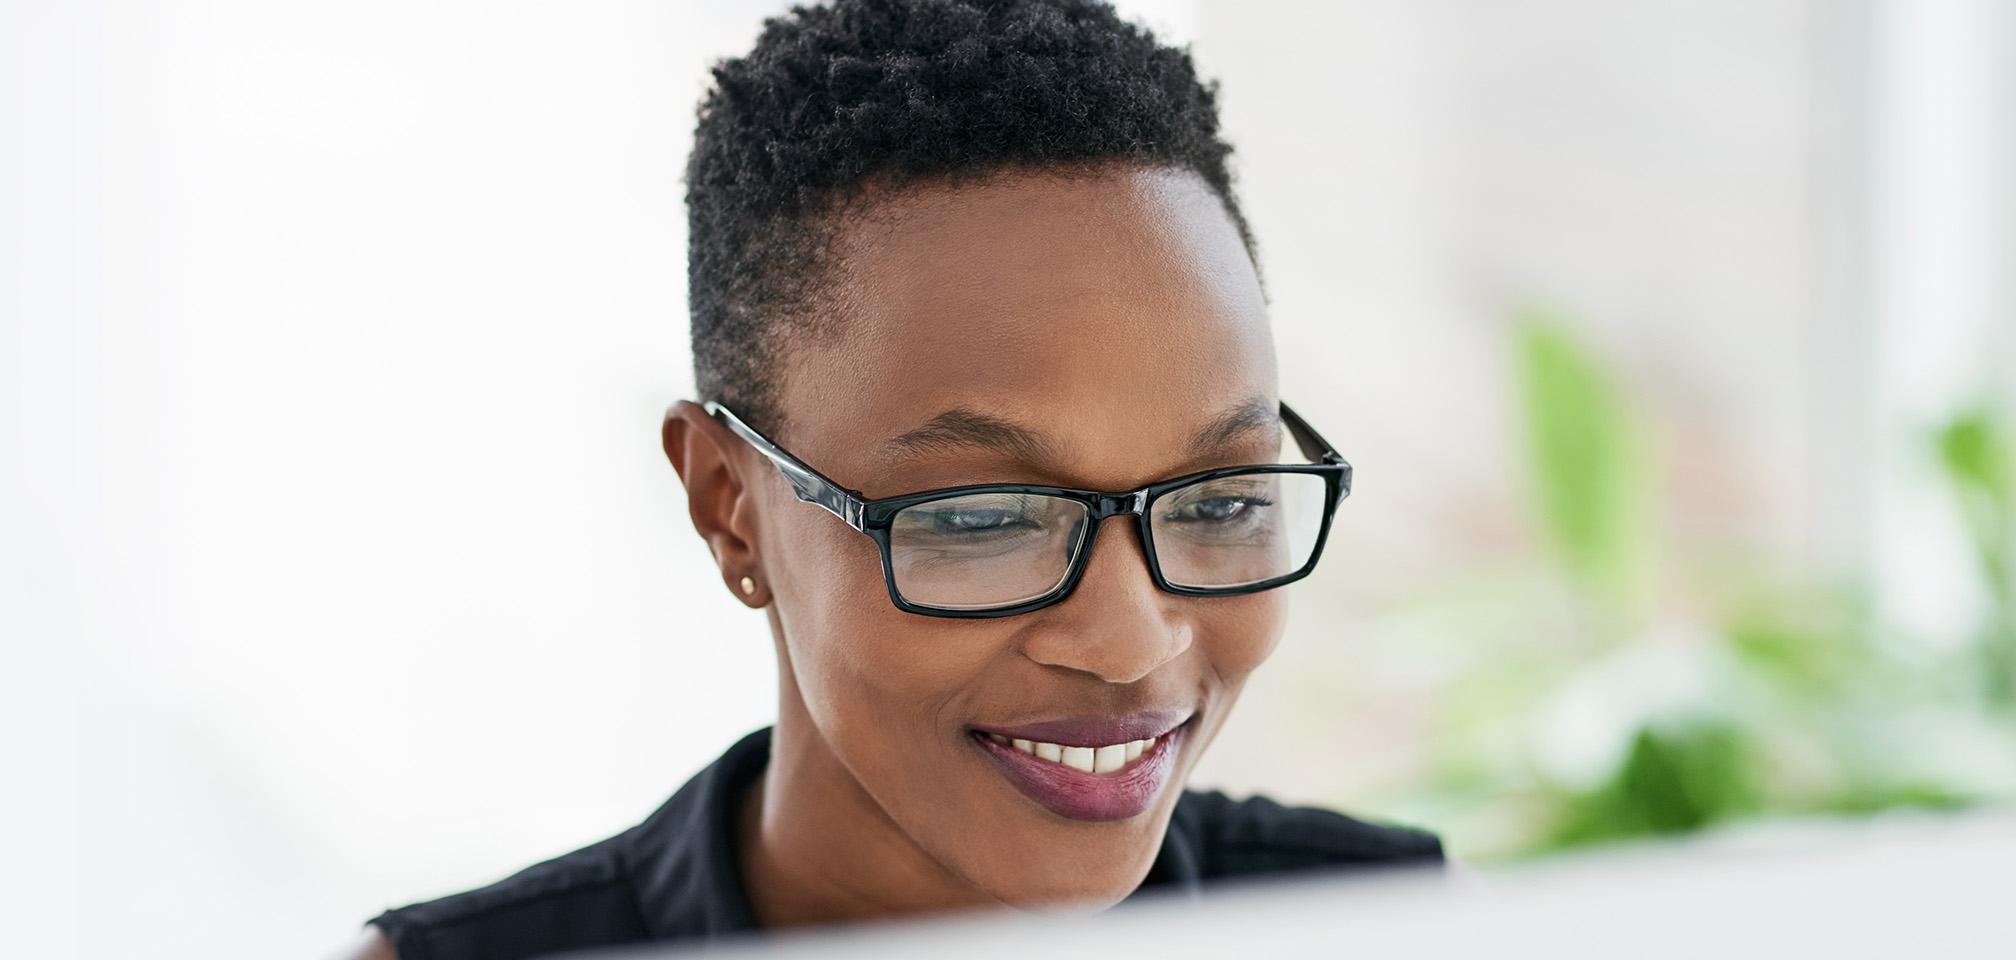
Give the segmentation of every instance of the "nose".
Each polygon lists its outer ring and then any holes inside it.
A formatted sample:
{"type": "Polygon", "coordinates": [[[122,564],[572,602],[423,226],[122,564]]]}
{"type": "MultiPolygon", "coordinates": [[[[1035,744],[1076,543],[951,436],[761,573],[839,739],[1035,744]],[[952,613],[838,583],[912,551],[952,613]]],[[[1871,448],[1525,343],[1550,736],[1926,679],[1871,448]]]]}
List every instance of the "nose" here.
{"type": "Polygon", "coordinates": [[[1132,518],[1124,515],[1104,519],[1080,581],[1067,599],[1043,610],[1023,641],[1023,653],[1036,662],[1095,675],[1110,683],[1128,683],[1141,679],[1190,649],[1194,628],[1177,608],[1184,598],[1157,589],[1149,575],[1144,550],[1132,518]]]}

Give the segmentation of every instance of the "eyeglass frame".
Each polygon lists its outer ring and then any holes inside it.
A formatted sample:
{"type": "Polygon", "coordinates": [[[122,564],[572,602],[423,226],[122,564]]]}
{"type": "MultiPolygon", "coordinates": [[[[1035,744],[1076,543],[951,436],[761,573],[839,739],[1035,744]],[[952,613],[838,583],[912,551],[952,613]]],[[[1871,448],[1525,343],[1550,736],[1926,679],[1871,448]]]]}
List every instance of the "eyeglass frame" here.
{"type": "Polygon", "coordinates": [[[1307,577],[1320,558],[1337,509],[1350,492],[1353,467],[1283,400],[1279,405],[1281,420],[1311,464],[1258,464],[1213,468],[1163,480],[1129,491],[1115,492],[1036,484],[998,483],[959,485],[872,499],[827,477],[748,424],[721,402],[709,400],[701,406],[775,465],[800,501],[820,506],[877,543],[888,596],[896,608],[911,614],[962,619],[1019,615],[1060,603],[1071,595],[1085,574],[1101,523],[1110,516],[1133,515],[1152,581],[1161,591],[1184,596],[1223,596],[1251,594],[1273,589],[1307,577]],[[1010,606],[964,609],[915,604],[903,597],[895,581],[890,535],[894,518],[904,508],[952,497],[986,493],[1036,494],[1074,501],[1087,508],[1087,528],[1059,585],[1042,595],[1010,606]],[[1222,477],[1250,473],[1293,473],[1320,476],[1327,483],[1322,522],[1308,558],[1298,569],[1263,581],[1222,587],[1191,587],[1174,583],[1166,578],[1157,556],[1148,505],[1176,489],[1222,477]]]}

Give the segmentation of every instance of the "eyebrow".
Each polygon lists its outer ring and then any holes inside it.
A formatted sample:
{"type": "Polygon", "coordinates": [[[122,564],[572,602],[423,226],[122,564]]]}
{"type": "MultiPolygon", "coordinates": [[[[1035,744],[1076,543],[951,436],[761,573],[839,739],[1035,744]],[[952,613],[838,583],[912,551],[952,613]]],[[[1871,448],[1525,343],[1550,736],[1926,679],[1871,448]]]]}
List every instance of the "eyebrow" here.
{"type": "MultiPolygon", "coordinates": [[[[1041,432],[998,417],[961,407],[943,411],[922,425],[890,440],[881,450],[885,459],[912,459],[947,450],[975,448],[995,451],[1026,463],[1055,464],[1064,461],[1055,443],[1041,432]]],[[[1236,403],[1193,434],[1188,447],[1199,455],[1230,446],[1251,433],[1281,429],[1278,406],[1257,395],[1236,403]]]]}
{"type": "Polygon", "coordinates": [[[1229,446],[1251,433],[1277,432],[1283,427],[1278,405],[1259,396],[1252,396],[1234,405],[1216,419],[1193,435],[1190,448],[1197,453],[1209,452],[1229,446]]]}

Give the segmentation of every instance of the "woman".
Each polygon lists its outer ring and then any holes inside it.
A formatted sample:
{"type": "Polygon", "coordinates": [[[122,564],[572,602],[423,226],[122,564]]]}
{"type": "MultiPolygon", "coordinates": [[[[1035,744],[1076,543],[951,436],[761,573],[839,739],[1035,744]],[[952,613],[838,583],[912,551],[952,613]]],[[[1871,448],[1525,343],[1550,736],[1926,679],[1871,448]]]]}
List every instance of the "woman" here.
{"type": "Polygon", "coordinates": [[[717,937],[749,930],[996,905],[1113,904],[1131,895],[1286,869],[1440,861],[1433,835],[1182,786],[1283,628],[1289,584],[1313,567],[1350,470],[1280,399],[1263,287],[1216,127],[1215,86],[1199,83],[1188,59],[1091,0],[841,0],[768,21],[753,52],[716,66],[689,167],[691,309],[699,403],[679,401],[663,421],[663,448],[686,488],[692,521],[734,597],[767,617],[779,665],[778,721],[738,742],[637,828],[482,888],[379,915],[356,956],[437,960],[530,956],[602,944],[717,937]]]}

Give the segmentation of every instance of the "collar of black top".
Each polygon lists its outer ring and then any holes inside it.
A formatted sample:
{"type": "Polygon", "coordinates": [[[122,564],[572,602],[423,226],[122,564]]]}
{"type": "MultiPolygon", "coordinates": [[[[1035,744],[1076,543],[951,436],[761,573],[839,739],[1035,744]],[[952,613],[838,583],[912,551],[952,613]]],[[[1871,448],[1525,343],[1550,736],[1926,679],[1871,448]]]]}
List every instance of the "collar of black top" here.
{"type": "MultiPolygon", "coordinates": [[[[757,930],[738,860],[736,816],[740,801],[769,761],[772,728],[767,726],[745,735],[681,788],[628,836],[626,851],[641,916],[655,938],[716,937],[757,930]]],[[[1173,894],[1196,898],[1202,887],[1195,842],[1172,825],[1147,876],[1129,900],[1173,894]]]]}

